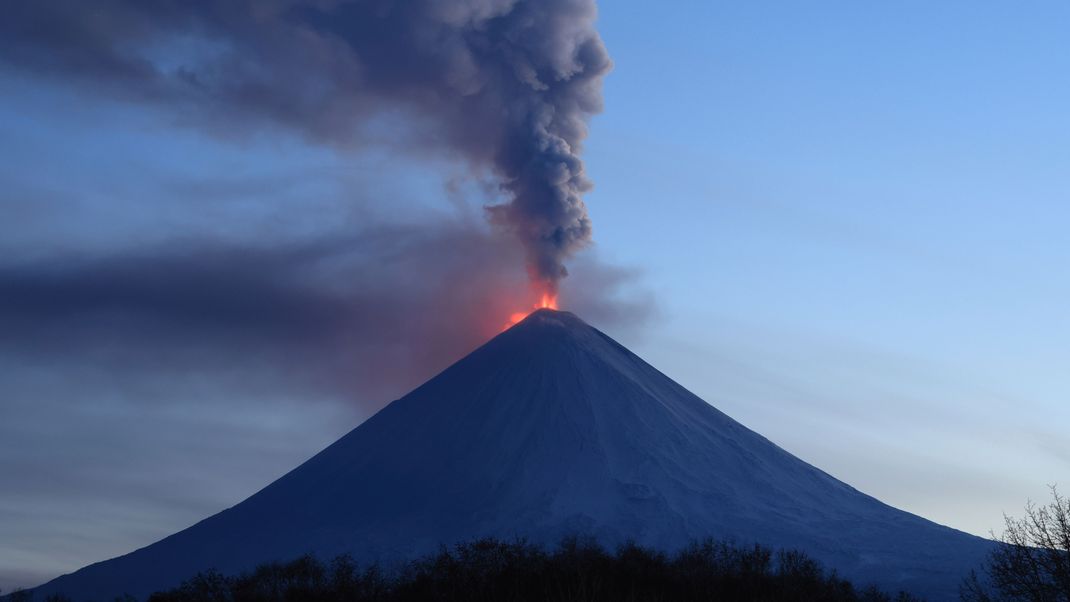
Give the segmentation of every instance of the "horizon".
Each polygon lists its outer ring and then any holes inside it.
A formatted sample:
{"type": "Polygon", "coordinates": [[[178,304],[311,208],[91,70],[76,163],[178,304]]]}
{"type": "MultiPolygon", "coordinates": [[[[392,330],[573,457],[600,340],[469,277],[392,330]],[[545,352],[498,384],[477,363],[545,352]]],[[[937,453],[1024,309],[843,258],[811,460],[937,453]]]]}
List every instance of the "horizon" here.
{"type": "MultiPolygon", "coordinates": [[[[0,360],[0,590],[35,586],[63,573],[141,548],[246,499],[490,339],[516,316],[551,301],[611,337],[696,396],[804,462],[897,509],[985,538],[1070,475],[1068,280],[1070,195],[1065,168],[1070,131],[1067,41],[1070,7],[1050,0],[1023,10],[981,3],[808,6],[607,3],[552,3],[573,10],[549,39],[573,54],[519,37],[561,77],[541,82],[539,71],[464,60],[427,70],[420,59],[461,54],[414,48],[360,25],[360,7],[332,21],[309,10],[247,29],[238,9],[199,16],[212,25],[195,35],[181,21],[106,2],[116,19],[85,19],[50,2],[10,12],[0,50],[0,183],[0,360]],[[547,143],[535,117],[509,120],[488,109],[522,106],[542,117],[547,96],[570,118],[547,143]],[[298,18],[324,39],[350,34],[350,47],[314,44],[286,29],[298,18]],[[503,72],[527,84],[481,95],[503,72]],[[120,23],[153,22],[138,38],[120,23]]],[[[490,16],[464,15],[433,12],[429,18],[450,28],[490,16]]]]}

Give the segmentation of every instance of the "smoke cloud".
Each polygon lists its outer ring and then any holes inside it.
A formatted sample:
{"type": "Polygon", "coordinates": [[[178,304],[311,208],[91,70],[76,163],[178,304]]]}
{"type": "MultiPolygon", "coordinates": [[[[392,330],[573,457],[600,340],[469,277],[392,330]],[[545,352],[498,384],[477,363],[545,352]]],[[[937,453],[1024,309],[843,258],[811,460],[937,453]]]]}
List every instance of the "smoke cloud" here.
{"type": "Polygon", "coordinates": [[[555,293],[567,259],[591,240],[591,225],[581,196],[590,187],[580,155],[589,117],[601,109],[601,81],[612,65],[594,26],[596,11],[593,0],[470,0],[450,2],[431,0],[254,0],[219,3],[164,0],[105,0],[90,2],[52,0],[11,4],[0,21],[0,59],[7,69],[51,76],[110,96],[164,106],[177,121],[195,124],[222,135],[244,135],[267,123],[294,130],[313,140],[341,145],[396,143],[417,151],[445,151],[495,175],[506,202],[487,208],[491,221],[517,236],[522,244],[532,282],[543,291],[555,293]]]}
{"type": "MultiPolygon", "coordinates": [[[[147,403],[186,404],[198,395],[187,394],[184,378],[195,374],[197,381],[233,397],[269,397],[318,398],[353,402],[367,415],[431,377],[502,330],[508,313],[522,304],[517,285],[524,277],[514,268],[523,252],[514,239],[462,220],[440,219],[432,227],[422,224],[376,224],[349,233],[259,248],[215,241],[180,241],[93,257],[54,256],[0,266],[0,360],[50,368],[54,375],[65,373],[63,366],[79,365],[110,375],[101,382],[146,382],[155,392],[141,396],[147,403]]],[[[576,292],[573,310],[619,335],[628,333],[650,313],[651,303],[630,293],[635,275],[586,257],[579,267],[598,289],[576,292]]],[[[18,396],[0,386],[0,395],[18,396]]]]}

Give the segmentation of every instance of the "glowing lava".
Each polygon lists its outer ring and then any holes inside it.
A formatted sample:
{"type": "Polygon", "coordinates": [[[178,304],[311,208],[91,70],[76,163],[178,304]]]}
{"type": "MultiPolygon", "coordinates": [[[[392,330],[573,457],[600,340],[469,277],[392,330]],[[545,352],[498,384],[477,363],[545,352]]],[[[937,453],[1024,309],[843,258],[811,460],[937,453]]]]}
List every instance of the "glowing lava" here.
{"type": "Polygon", "coordinates": [[[534,305],[532,310],[527,312],[517,312],[510,315],[507,323],[503,326],[502,331],[506,330],[518,323],[535,311],[542,309],[558,310],[557,297],[558,296],[544,293],[538,302],[534,305]]]}

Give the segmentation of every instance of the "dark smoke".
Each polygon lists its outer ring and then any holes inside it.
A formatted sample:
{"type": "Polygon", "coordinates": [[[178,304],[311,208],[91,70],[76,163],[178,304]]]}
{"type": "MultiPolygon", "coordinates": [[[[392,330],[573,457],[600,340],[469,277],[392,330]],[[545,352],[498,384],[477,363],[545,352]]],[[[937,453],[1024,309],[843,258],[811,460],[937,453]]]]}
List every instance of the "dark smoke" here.
{"type": "Polygon", "coordinates": [[[161,104],[178,119],[230,135],[268,122],[292,129],[316,140],[345,145],[390,141],[421,151],[433,148],[459,154],[464,160],[495,173],[508,202],[488,208],[492,221],[518,236],[525,250],[530,274],[537,287],[554,292],[565,272],[564,261],[591,240],[591,226],[581,195],[590,187],[579,155],[590,115],[601,110],[601,80],[612,65],[593,25],[597,14],[593,0],[368,0],[257,0],[222,2],[175,0],[44,0],[8,4],[0,21],[0,59],[9,69],[49,75],[121,99],[161,104]],[[394,120],[409,126],[383,128],[394,120]]]}
{"type": "MultiPolygon", "coordinates": [[[[97,257],[56,256],[0,266],[0,364],[17,360],[28,365],[48,366],[53,377],[64,373],[62,366],[79,365],[108,373],[112,382],[133,382],[140,378],[172,383],[161,402],[172,403],[185,394],[173,382],[188,374],[197,374],[220,390],[258,396],[286,394],[352,401],[369,413],[429,378],[501,331],[506,316],[523,302],[513,294],[520,276],[514,266],[521,252],[514,240],[465,222],[441,219],[434,226],[377,224],[350,233],[262,248],[208,241],[182,241],[97,257]]],[[[585,258],[578,267],[596,287],[592,292],[578,291],[572,309],[618,336],[629,333],[652,309],[643,298],[621,299],[635,279],[631,273],[585,258]]],[[[13,392],[0,385],[0,397],[13,392]]]]}

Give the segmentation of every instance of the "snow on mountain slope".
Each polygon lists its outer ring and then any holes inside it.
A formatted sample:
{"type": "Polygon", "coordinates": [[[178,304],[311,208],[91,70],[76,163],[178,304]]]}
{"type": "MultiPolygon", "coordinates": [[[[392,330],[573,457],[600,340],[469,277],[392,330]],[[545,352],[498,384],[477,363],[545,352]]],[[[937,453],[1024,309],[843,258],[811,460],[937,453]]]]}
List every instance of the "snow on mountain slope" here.
{"type": "Polygon", "coordinates": [[[269,560],[286,560],[309,551],[328,556],[347,551],[359,560],[400,560],[434,550],[441,544],[487,535],[527,538],[551,545],[567,534],[592,534],[610,545],[629,539],[670,550],[707,536],[802,549],[855,581],[914,591],[935,600],[953,599],[961,576],[980,562],[990,543],[880,503],[798,459],[704,402],[571,313],[540,310],[383,410],[302,465],[238,505],[145,548],[56,579],[37,589],[38,593],[64,592],[79,599],[108,599],[125,591],[142,597],[210,567],[232,573],[269,560]]]}

